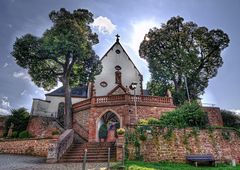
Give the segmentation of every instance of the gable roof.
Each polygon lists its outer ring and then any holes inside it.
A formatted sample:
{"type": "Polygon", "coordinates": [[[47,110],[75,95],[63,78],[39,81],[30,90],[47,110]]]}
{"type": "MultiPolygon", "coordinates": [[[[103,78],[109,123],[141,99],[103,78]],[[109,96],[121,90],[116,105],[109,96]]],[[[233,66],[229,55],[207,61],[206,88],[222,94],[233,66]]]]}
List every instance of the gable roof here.
{"type": "MultiPolygon", "coordinates": [[[[71,97],[78,97],[87,98],[88,87],[86,86],[83,86],[79,87],[75,87],[71,89],[71,97]]],[[[44,95],[48,96],[64,96],[65,92],[64,88],[63,86],[47,94],[44,95]]]]}
{"type": "Polygon", "coordinates": [[[124,93],[125,94],[126,93],[126,89],[120,84],[119,84],[111,90],[108,94],[108,95],[112,95],[113,93],[119,89],[121,89],[124,93]]]}
{"type": "Polygon", "coordinates": [[[136,69],[140,76],[142,76],[142,75],[138,69],[135,65],[134,63],[129,56],[119,41],[116,41],[106,53],[105,53],[101,59],[101,62],[113,48],[116,44],[120,45],[120,46],[123,50],[123,51],[126,55],[130,61],[133,65],[135,69],[136,69]]]}

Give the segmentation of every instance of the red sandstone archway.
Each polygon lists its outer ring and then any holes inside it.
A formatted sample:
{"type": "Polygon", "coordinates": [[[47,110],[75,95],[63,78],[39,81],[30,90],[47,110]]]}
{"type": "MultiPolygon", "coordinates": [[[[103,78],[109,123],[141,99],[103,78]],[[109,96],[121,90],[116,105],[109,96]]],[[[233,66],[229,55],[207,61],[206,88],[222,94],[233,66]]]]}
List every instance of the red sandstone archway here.
{"type": "Polygon", "coordinates": [[[108,136],[106,141],[109,142],[115,142],[116,139],[115,134],[116,129],[120,127],[120,122],[121,124],[119,116],[115,113],[111,111],[109,111],[105,112],[103,115],[102,114],[99,118],[96,123],[97,123],[96,129],[97,133],[97,141],[99,141],[98,132],[99,134],[99,129],[102,124],[106,124],[108,128],[108,136]]]}

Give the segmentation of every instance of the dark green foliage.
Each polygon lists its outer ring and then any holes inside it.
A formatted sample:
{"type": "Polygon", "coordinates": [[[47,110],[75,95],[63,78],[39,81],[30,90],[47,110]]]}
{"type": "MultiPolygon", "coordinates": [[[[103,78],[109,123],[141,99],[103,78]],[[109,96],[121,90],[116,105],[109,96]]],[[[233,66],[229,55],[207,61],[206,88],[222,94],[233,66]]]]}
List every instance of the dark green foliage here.
{"type": "Polygon", "coordinates": [[[162,82],[158,82],[153,80],[148,82],[147,83],[147,89],[148,89],[150,94],[156,96],[166,96],[166,94],[168,87],[163,85],[163,84],[160,83],[162,82]]]}
{"type": "Polygon", "coordinates": [[[19,138],[30,138],[31,136],[31,134],[27,131],[26,130],[19,133],[19,138]]]}
{"type": "Polygon", "coordinates": [[[23,108],[18,108],[20,109],[15,109],[11,110],[12,115],[9,116],[5,123],[6,132],[8,132],[9,129],[11,125],[11,122],[14,126],[13,127],[13,132],[17,132],[18,133],[22,131],[26,130],[29,120],[29,112],[28,114],[27,109],[23,108]]]}
{"type": "Polygon", "coordinates": [[[149,70],[151,74],[151,81],[148,85],[151,95],[165,95],[167,89],[171,90],[176,104],[182,104],[187,98],[184,79],[185,76],[187,79],[188,86],[191,99],[197,99],[199,95],[203,93],[205,88],[208,86],[208,81],[217,75],[218,68],[222,66],[223,62],[221,55],[221,52],[228,46],[229,42],[228,35],[219,29],[209,30],[205,27],[199,27],[196,23],[190,22],[185,22],[182,17],[176,16],[178,17],[172,17],[166,24],[162,24],[161,28],[153,28],[146,34],[144,39],[140,45],[139,53],[141,57],[147,60],[149,64],[149,70]]]}
{"type": "Polygon", "coordinates": [[[99,138],[102,139],[106,139],[107,137],[108,132],[107,125],[106,124],[102,124],[99,130],[99,138]]]}
{"type": "Polygon", "coordinates": [[[15,130],[12,134],[12,138],[17,138],[18,136],[18,132],[16,131],[15,130]]]}
{"type": "Polygon", "coordinates": [[[66,128],[72,128],[72,114],[71,109],[72,105],[71,100],[71,87],[75,86],[84,85],[90,81],[94,81],[94,76],[101,72],[101,64],[99,58],[95,53],[92,46],[98,43],[98,37],[96,33],[92,33],[90,25],[93,21],[93,14],[85,9],[78,9],[73,11],[72,13],[63,8],[58,11],[52,11],[49,15],[50,20],[53,22],[53,26],[45,31],[41,37],[39,37],[29,34],[27,34],[17,39],[13,46],[13,52],[11,53],[18,65],[26,69],[31,77],[33,82],[38,86],[48,90],[52,89],[57,85],[58,81],[62,82],[65,92],[65,109],[66,115],[64,124],[66,128]]]}
{"type": "Polygon", "coordinates": [[[206,127],[207,123],[207,115],[196,102],[192,102],[191,104],[187,103],[183,105],[175,110],[165,113],[160,119],[160,126],[170,128],[179,128],[194,127],[198,127],[202,128],[206,127]]]}
{"type": "Polygon", "coordinates": [[[224,126],[228,127],[232,127],[240,129],[240,116],[237,115],[233,112],[225,110],[221,110],[222,119],[223,119],[224,126]]]}

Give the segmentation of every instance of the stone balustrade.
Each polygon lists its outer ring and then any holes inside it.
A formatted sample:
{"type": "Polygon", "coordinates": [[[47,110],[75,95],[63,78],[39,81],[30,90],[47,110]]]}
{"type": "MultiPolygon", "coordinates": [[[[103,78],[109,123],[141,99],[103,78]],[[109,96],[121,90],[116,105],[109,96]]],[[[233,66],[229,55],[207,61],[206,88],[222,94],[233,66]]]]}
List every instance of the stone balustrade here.
{"type": "Polygon", "coordinates": [[[171,97],[167,97],[151,96],[136,95],[136,96],[128,94],[122,94],[120,95],[101,96],[92,97],[91,99],[88,99],[75,104],[73,106],[74,109],[84,108],[88,106],[89,107],[91,107],[91,105],[98,106],[103,106],[115,104],[119,103],[124,104],[134,105],[136,101],[137,106],[138,105],[147,105],[166,106],[174,106],[173,103],[173,101],[171,97]]]}
{"type": "Polygon", "coordinates": [[[73,129],[68,129],[62,134],[61,134],[59,138],[51,141],[51,143],[49,144],[47,160],[48,163],[56,163],[62,156],[67,150],[71,145],[73,143],[74,133],[73,129]]]}

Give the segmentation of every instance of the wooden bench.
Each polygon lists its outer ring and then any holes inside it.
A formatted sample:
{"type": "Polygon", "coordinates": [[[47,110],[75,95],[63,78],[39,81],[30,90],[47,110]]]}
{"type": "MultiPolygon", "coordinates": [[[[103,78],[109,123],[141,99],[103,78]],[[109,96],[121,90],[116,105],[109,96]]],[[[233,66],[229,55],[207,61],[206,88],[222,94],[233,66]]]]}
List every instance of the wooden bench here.
{"type": "Polygon", "coordinates": [[[199,163],[208,163],[212,165],[216,165],[215,163],[216,161],[214,157],[212,156],[214,155],[208,154],[189,154],[191,155],[187,155],[186,158],[187,161],[190,162],[194,163],[197,168],[198,164],[199,163]]]}

